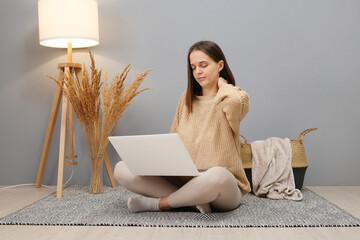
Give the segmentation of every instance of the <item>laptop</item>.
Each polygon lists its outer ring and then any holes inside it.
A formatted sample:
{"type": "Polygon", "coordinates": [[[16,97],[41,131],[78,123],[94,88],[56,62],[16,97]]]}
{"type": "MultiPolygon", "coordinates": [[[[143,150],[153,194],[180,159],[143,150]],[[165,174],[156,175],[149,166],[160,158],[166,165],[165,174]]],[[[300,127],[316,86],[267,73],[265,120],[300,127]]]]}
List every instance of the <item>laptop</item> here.
{"type": "Polygon", "coordinates": [[[197,176],[200,174],[188,153],[180,138],[175,132],[171,134],[141,135],[125,136],[113,136],[109,137],[109,140],[128,168],[133,175],[150,176],[197,176]]]}

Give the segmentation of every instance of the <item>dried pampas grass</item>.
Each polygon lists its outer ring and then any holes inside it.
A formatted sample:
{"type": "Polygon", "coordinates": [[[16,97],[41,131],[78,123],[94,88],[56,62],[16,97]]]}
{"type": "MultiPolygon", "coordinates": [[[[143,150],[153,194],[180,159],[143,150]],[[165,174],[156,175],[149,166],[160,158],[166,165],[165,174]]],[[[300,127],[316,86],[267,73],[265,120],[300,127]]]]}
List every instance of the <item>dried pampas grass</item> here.
{"type": "Polygon", "coordinates": [[[109,141],[108,138],[113,132],[118,121],[127,107],[132,103],[137,95],[148,89],[137,90],[151,69],[136,75],[125,92],[126,78],[130,70],[130,65],[126,66],[122,73],[118,72],[108,83],[106,72],[102,93],[101,90],[103,83],[101,80],[102,71],[97,69],[95,66],[94,56],[89,49],[91,63],[90,67],[91,75],[83,64],[83,72],[79,79],[75,78],[70,72],[65,73],[60,70],[60,80],[48,75],[47,76],[54,80],[62,89],[69,99],[77,117],[86,134],[91,158],[92,174],[90,188],[90,193],[98,193],[102,192],[102,180],[101,176],[102,166],[102,162],[105,151],[109,141]],[[100,108],[102,112],[101,129],[100,128],[100,108]]]}

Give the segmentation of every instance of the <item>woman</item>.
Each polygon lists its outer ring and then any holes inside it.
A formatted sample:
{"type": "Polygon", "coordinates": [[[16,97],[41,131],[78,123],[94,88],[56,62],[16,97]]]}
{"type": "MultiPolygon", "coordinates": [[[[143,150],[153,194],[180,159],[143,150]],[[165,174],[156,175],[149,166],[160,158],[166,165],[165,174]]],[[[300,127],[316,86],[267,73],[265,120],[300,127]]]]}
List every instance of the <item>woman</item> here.
{"type": "Polygon", "coordinates": [[[179,135],[196,166],[202,173],[196,177],[161,177],[135,176],[131,174],[123,162],[119,162],[115,167],[114,176],[122,186],[138,194],[128,199],[128,207],[133,212],[169,210],[176,207],[195,206],[201,213],[207,213],[213,210],[220,211],[227,211],[235,209],[240,205],[242,197],[250,191],[250,185],[247,179],[241,162],[239,130],[240,122],[249,110],[249,99],[246,92],[235,86],[235,81],[222,51],[216,43],[209,41],[202,41],[195,43],[188,51],[188,89],[182,95],[178,104],[176,114],[170,131],[179,135]]]}

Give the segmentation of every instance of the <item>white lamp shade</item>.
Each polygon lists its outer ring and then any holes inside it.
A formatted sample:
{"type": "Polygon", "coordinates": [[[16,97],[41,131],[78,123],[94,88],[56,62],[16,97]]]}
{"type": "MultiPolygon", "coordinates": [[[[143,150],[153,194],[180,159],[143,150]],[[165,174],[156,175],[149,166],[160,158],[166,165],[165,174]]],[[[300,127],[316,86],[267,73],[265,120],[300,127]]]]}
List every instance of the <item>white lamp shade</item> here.
{"type": "Polygon", "coordinates": [[[40,44],[47,47],[64,48],[68,48],[68,43],[72,43],[72,48],[81,48],[94,46],[99,44],[98,6],[97,1],[93,0],[38,0],[39,35],[40,44]]]}

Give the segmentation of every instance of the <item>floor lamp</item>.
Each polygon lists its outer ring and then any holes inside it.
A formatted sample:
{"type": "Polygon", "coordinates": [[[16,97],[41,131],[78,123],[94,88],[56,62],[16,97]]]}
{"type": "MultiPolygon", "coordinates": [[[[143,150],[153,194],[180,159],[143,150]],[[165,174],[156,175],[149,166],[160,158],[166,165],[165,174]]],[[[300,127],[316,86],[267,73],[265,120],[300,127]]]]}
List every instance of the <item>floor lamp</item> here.
{"type": "MultiPolygon", "coordinates": [[[[99,44],[98,9],[96,0],[38,0],[39,30],[40,44],[47,47],[62,48],[67,48],[68,62],[58,64],[59,69],[66,74],[74,74],[78,77],[81,77],[81,64],[72,62],[72,48],[82,48],[94,46],[99,44]]],[[[41,184],[57,116],[61,99],[62,99],[61,117],[60,138],[57,186],[57,197],[62,198],[66,141],[67,119],[69,117],[69,154],[67,157],[71,160],[66,164],[74,166],[77,162],[73,160],[77,157],[74,153],[73,136],[73,111],[70,103],[67,98],[66,94],[62,92],[61,87],[57,86],[54,96],[45,139],[35,185],[38,189],[41,184]]],[[[107,154],[105,152],[104,162],[112,187],[116,186],[107,154]]]]}

